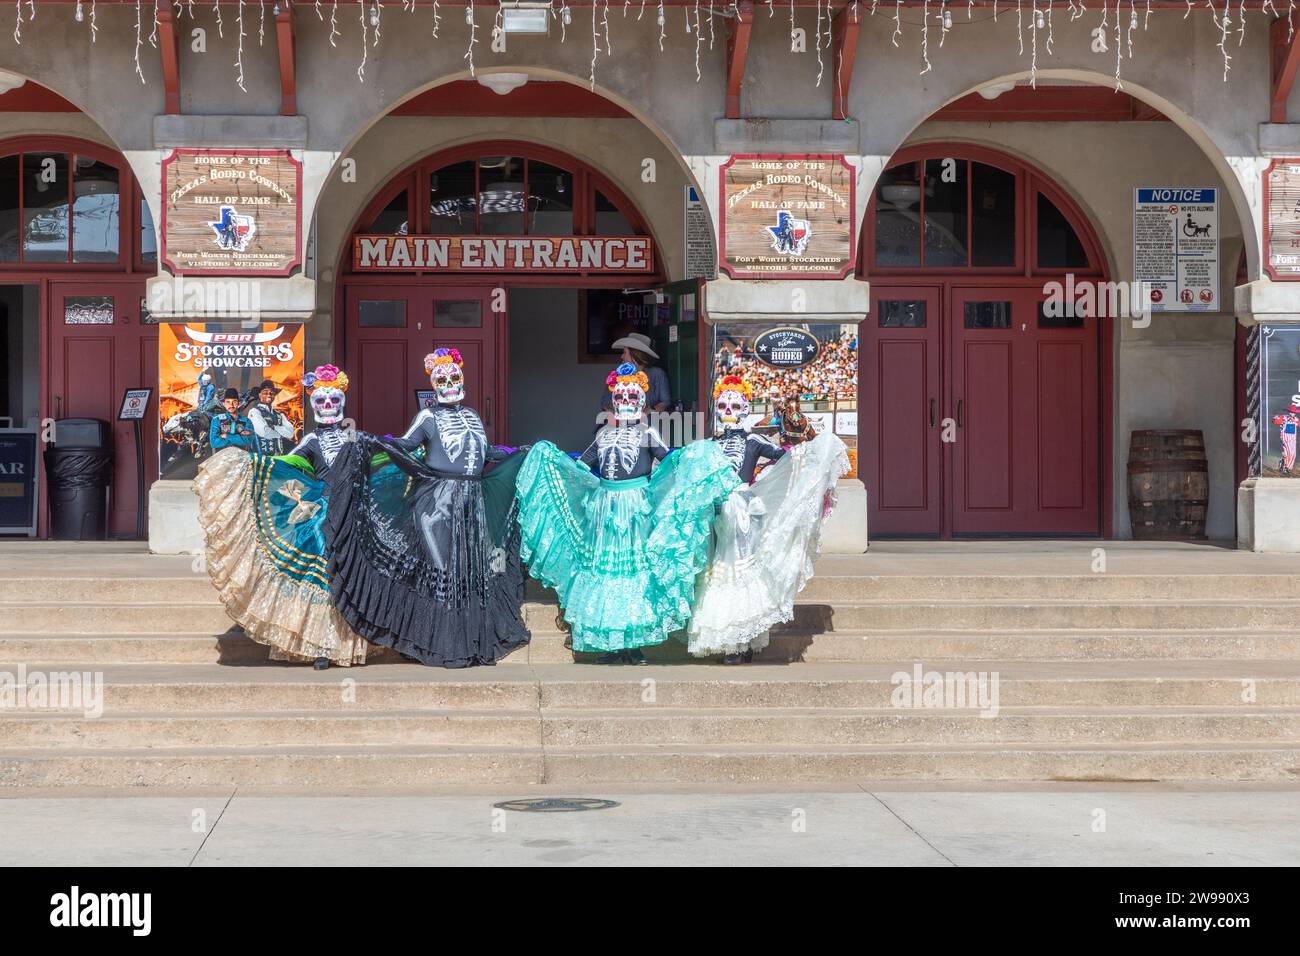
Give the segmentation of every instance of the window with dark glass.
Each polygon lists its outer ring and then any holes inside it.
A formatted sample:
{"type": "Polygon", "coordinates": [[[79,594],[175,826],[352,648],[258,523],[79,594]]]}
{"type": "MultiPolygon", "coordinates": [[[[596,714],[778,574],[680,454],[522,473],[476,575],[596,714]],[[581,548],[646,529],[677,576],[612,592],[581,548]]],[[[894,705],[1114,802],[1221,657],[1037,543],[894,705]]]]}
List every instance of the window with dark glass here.
{"type": "Polygon", "coordinates": [[[885,300],[880,302],[878,323],[880,328],[925,328],[927,321],[926,300],[885,300]]]}
{"type": "Polygon", "coordinates": [[[476,298],[470,300],[439,300],[434,303],[434,327],[439,328],[482,328],[482,302],[476,298]]]}
{"type": "Polygon", "coordinates": [[[442,167],[429,175],[431,233],[437,235],[451,235],[472,234],[478,231],[477,213],[478,209],[475,162],[471,160],[442,167]]]}
{"type": "Polygon", "coordinates": [[[629,235],[635,232],[631,224],[618,207],[599,190],[595,190],[595,235],[629,235]]]}
{"type": "Polygon", "coordinates": [[[478,191],[479,209],[479,233],[485,235],[518,235],[524,233],[525,181],[525,161],[519,157],[494,156],[481,158],[478,163],[479,185],[478,191]]]}
{"type": "Polygon", "coordinates": [[[0,262],[17,262],[19,258],[21,219],[19,199],[20,155],[11,155],[0,158],[0,262]]]}
{"type": "Polygon", "coordinates": [[[373,234],[390,235],[405,235],[409,233],[408,212],[408,190],[401,190],[384,208],[375,218],[366,231],[373,234]]]}
{"type": "Polygon", "coordinates": [[[540,161],[529,160],[527,165],[528,173],[528,215],[527,233],[537,235],[570,235],[574,233],[573,210],[573,174],[566,170],[540,161]]]}
{"type": "Polygon", "coordinates": [[[1061,301],[1040,303],[1038,311],[1038,326],[1045,329],[1054,328],[1082,328],[1084,324],[1084,306],[1075,300],[1061,301]]]}
{"type": "Polygon", "coordinates": [[[69,194],[68,155],[60,153],[25,153],[22,160],[23,212],[23,260],[29,262],[68,262],[70,246],[68,202],[69,194]]]}
{"type": "Polygon", "coordinates": [[[968,162],[948,159],[932,159],[925,162],[925,178],[924,233],[925,237],[924,264],[928,267],[967,266],[967,188],[968,162]]]}
{"type": "Polygon", "coordinates": [[[1088,256],[1083,244],[1065,216],[1052,201],[1040,191],[1037,195],[1037,265],[1041,269],[1089,268],[1088,256]]]}
{"type": "Polygon", "coordinates": [[[968,329],[1009,329],[1011,325],[1011,301],[968,301],[963,304],[964,327],[968,329]]]}
{"type": "Polygon", "coordinates": [[[358,302],[358,322],[361,327],[374,328],[404,328],[406,324],[406,299],[382,300],[363,299],[358,302]]]}
{"type": "Polygon", "coordinates": [[[878,267],[916,267],[920,265],[920,186],[919,163],[905,163],[887,170],[882,175],[875,192],[875,262],[878,267]]]}
{"type": "Polygon", "coordinates": [[[1016,178],[1014,174],[984,163],[971,162],[970,214],[971,218],[971,265],[989,267],[1016,265],[1016,178]]]}
{"type": "Polygon", "coordinates": [[[72,219],[72,257],[74,262],[116,262],[119,258],[120,216],[120,193],[119,172],[115,167],[88,157],[77,156],[74,161],[72,219]]]}
{"type": "Polygon", "coordinates": [[[114,321],[114,298],[110,296],[64,296],[64,324],[69,325],[112,325],[114,321]]]}

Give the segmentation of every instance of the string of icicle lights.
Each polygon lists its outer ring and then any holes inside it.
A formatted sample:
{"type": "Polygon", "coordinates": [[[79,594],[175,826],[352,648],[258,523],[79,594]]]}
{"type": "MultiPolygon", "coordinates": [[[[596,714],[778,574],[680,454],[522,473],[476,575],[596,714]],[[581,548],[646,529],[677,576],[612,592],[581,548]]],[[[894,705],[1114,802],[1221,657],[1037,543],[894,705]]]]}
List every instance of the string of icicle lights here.
{"type": "MultiPolygon", "coordinates": [[[[1003,18],[1013,22],[1018,56],[1028,56],[1030,83],[1035,86],[1040,55],[1053,56],[1056,43],[1053,28],[1054,16],[1068,16],[1070,23],[1089,17],[1096,21],[1087,39],[1093,54],[1114,53],[1115,88],[1121,91],[1124,60],[1133,58],[1135,32],[1149,30],[1152,0],[1095,0],[1091,9],[1085,0],[999,0],[981,6],[977,19],[973,0],[945,0],[923,0],[919,22],[903,17],[903,0],[853,0],[841,11],[853,22],[879,15],[892,20],[891,44],[899,49],[905,37],[904,26],[914,27],[922,76],[932,70],[933,32],[937,34],[937,48],[941,50],[950,31],[963,19],[972,23],[1003,18]]],[[[1195,14],[1211,17],[1226,83],[1233,59],[1230,48],[1243,46],[1250,16],[1271,20],[1286,16],[1289,44],[1295,37],[1296,0],[1228,0],[1187,0],[1183,21],[1195,14]]],[[[715,19],[735,19],[739,14],[736,2],[720,8],[689,0],[682,7],[685,33],[694,49],[695,81],[702,79],[701,59],[703,52],[725,47],[725,32],[717,31],[715,19]]],[[[134,0],[134,72],[143,84],[146,80],[140,57],[143,44],[158,47],[159,9],[170,4],[175,19],[196,20],[195,0],[134,0]]],[[[258,46],[265,44],[267,14],[279,15],[283,0],[238,0],[234,7],[236,49],[233,64],[236,86],[245,93],[243,52],[255,17],[258,46]]],[[[826,56],[835,36],[831,0],[814,0],[816,18],[811,49],[795,23],[795,0],[789,0],[791,52],[814,52],[817,87],[825,77],[826,56]]],[[[346,0],[344,5],[353,7],[360,38],[360,55],[355,74],[364,83],[370,51],[380,44],[385,7],[381,0],[346,0]]],[[[594,91],[599,60],[612,54],[609,0],[591,0],[589,83],[594,91]]],[[[491,21],[490,37],[496,42],[504,30],[500,3],[476,10],[473,0],[468,0],[465,9],[466,47],[463,57],[473,77],[476,68],[475,49],[479,44],[479,16],[491,21]]],[[[329,25],[328,43],[336,50],[343,35],[338,0],[310,0],[316,17],[329,25]]],[[[15,0],[14,42],[22,44],[24,26],[31,27],[37,19],[36,0],[15,0]]],[[[550,15],[559,25],[560,43],[566,43],[575,8],[566,0],[550,0],[550,15]]],[[[72,15],[78,23],[86,22],[93,43],[98,32],[96,0],[76,0],[72,15]]],[[[657,23],[659,51],[670,37],[669,16],[664,0],[648,0],[657,23]]],[[[642,20],[647,12],[647,0],[622,0],[622,17],[642,20]]],[[[444,30],[439,0],[431,0],[431,37],[439,40],[444,30]]],[[[219,38],[225,39],[225,26],[220,3],[213,0],[209,9],[219,38]]],[[[759,0],[773,19],[782,0],[759,0]]],[[[401,0],[403,13],[416,14],[416,0],[401,0]]],[[[209,10],[207,0],[201,0],[199,14],[209,10]]]]}

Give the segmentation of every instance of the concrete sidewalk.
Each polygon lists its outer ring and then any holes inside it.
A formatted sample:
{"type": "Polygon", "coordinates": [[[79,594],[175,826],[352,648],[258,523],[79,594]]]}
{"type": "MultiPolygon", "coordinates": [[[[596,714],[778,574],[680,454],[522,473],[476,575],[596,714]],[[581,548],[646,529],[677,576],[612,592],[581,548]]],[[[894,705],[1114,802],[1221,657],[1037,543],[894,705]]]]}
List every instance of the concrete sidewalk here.
{"type": "Polygon", "coordinates": [[[582,793],[533,787],[510,793],[381,797],[325,796],[301,797],[217,796],[0,798],[0,840],[6,865],[202,865],[725,865],[1122,866],[1210,865],[1289,866],[1300,864],[1300,793],[1283,787],[1251,790],[1055,787],[916,791],[874,787],[835,792],[619,792],[617,787],[582,793]],[[537,795],[610,798],[618,807],[581,812],[539,813],[493,810],[498,801],[537,795]]]}

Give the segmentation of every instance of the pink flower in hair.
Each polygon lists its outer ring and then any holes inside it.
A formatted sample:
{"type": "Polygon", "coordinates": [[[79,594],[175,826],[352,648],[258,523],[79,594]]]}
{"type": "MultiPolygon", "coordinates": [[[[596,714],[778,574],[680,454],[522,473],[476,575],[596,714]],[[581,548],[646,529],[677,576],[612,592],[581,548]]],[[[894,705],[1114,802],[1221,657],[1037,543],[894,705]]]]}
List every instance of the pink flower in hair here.
{"type": "Polygon", "coordinates": [[[315,370],[315,376],[318,381],[333,381],[337,380],[339,374],[339,370],[337,366],[327,364],[327,365],[318,366],[315,370]]]}

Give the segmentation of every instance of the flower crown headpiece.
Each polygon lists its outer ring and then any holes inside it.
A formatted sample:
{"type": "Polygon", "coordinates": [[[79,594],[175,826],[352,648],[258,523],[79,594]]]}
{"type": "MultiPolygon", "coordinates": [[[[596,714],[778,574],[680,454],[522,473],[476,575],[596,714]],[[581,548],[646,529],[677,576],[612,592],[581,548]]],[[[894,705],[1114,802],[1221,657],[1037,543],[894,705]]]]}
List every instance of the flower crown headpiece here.
{"type": "Polygon", "coordinates": [[[312,372],[306,373],[303,377],[303,386],[309,393],[318,388],[336,388],[346,393],[349,383],[348,377],[336,366],[327,364],[318,367],[312,372]]]}
{"type": "Polygon", "coordinates": [[[425,356],[424,365],[427,373],[432,374],[436,367],[448,364],[453,364],[463,367],[463,362],[460,351],[455,348],[437,348],[431,353],[425,356]]]}
{"type": "Polygon", "coordinates": [[[741,393],[747,401],[752,400],[753,388],[749,382],[740,376],[732,375],[726,375],[716,383],[713,392],[713,398],[718,398],[723,391],[735,391],[741,393]]]}
{"type": "Polygon", "coordinates": [[[648,377],[644,371],[640,371],[634,363],[622,363],[607,376],[606,383],[608,389],[612,392],[618,384],[634,384],[640,387],[643,392],[648,392],[649,386],[648,377]]]}

